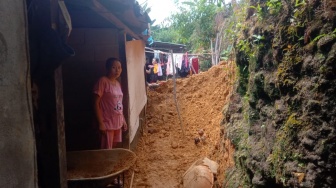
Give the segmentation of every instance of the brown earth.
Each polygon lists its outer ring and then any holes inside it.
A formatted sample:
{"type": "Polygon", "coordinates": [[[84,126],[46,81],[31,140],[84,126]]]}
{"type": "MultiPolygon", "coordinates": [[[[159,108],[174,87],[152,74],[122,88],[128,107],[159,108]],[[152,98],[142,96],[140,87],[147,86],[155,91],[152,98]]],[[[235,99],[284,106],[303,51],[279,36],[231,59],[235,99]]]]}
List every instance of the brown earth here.
{"type": "Polygon", "coordinates": [[[234,150],[228,140],[222,141],[220,123],[223,116],[222,109],[229,99],[228,96],[232,92],[233,84],[235,79],[233,63],[223,63],[212,68],[208,71],[183,79],[177,79],[177,99],[182,122],[182,129],[174,100],[173,91],[173,81],[162,82],[159,87],[153,90],[148,89],[148,100],[146,124],[143,131],[143,136],[140,141],[137,148],[136,153],[138,157],[137,162],[134,168],[135,172],[133,187],[153,187],[157,188],[182,187],[182,176],[187,169],[191,166],[194,161],[206,157],[217,162],[220,166],[215,187],[221,187],[225,174],[225,169],[229,167],[233,166],[233,155],[234,150]],[[203,129],[205,133],[205,140],[195,145],[195,138],[199,137],[198,130],[203,129]]]}

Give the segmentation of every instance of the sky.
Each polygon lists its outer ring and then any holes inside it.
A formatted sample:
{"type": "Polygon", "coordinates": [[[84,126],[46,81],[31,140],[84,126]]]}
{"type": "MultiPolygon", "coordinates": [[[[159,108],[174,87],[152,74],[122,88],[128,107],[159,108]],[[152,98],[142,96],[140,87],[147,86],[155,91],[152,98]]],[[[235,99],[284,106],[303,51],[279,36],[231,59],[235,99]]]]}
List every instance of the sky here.
{"type": "Polygon", "coordinates": [[[173,12],[177,11],[174,2],[174,0],[137,0],[141,6],[143,3],[147,2],[149,8],[150,7],[151,7],[151,11],[150,11],[149,15],[151,19],[152,20],[156,19],[154,25],[160,24],[164,19],[170,16],[173,12]]]}
{"type": "MultiPolygon", "coordinates": [[[[156,19],[155,23],[152,25],[157,25],[161,23],[165,18],[169,17],[172,13],[177,12],[178,12],[177,8],[174,3],[174,0],[137,0],[140,5],[143,5],[146,1],[148,5],[148,7],[151,7],[151,11],[150,11],[149,15],[151,19],[152,20],[156,19]]],[[[231,0],[225,0],[226,3],[231,2],[231,0]]]]}

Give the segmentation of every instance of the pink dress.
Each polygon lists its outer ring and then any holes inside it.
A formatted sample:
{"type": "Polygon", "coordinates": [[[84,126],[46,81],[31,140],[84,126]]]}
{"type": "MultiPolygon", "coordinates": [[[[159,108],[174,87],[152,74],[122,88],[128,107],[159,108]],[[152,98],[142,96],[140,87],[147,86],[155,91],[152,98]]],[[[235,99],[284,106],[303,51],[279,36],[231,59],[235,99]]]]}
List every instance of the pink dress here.
{"type": "Polygon", "coordinates": [[[122,106],[123,95],[119,81],[114,86],[108,78],[102,77],[96,84],[94,88],[94,93],[98,95],[101,99],[99,104],[103,118],[103,122],[108,132],[105,136],[102,137],[102,148],[108,149],[112,149],[112,142],[121,142],[121,129],[123,125],[124,120],[123,111],[123,104],[122,106]]]}

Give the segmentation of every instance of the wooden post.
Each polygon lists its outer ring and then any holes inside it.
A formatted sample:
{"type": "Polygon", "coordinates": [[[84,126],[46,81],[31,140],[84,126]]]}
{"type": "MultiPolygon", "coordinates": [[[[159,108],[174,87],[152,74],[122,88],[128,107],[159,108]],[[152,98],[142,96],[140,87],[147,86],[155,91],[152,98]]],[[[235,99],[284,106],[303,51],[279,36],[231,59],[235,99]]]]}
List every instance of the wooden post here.
{"type": "Polygon", "coordinates": [[[55,70],[55,77],[54,75],[55,83],[55,90],[56,106],[57,130],[58,150],[59,166],[60,180],[60,184],[61,188],[67,188],[67,175],[66,154],[65,134],[64,115],[64,110],[63,91],[62,70],[62,65],[55,70]]]}
{"type": "Polygon", "coordinates": [[[221,60],[221,52],[222,48],[221,50],[223,35],[222,37],[222,33],[219,40],[218,53],[218,60],[216,60],[220,62],[221,60]]]}
{"type": "Polygon", "coordinates": [[[218,63],[218,46],[219,34],[217,31],[216,38],[214,51],[215,55],[215,65],[219,64],[218,63]]]}
{"type": "MultiPolygon", "coordinates": [[[[126,50],[126,33],[124,32],[120,32],[118,37],[119,51],[119,58],[121,62],[122,66],[121,80],[121,84],[123,93],[123,102],[124,116],[128,126],[130,123],[130,116],[129,99],[128,82],[127,69],[126,50]]],[[[130,147],[129,130],[125,131],[127,132],[123,132],[123,141],[122,139],[123,144],[123,148],[129,149],[130,147]]]]}
{"type": "Polygon", "coordinates": [[[212,62],[212,67],[215,63],[214,58],[214,55],[213,50],[214,52],[213,48],[213,44],[212,39],[210,39],[211,45],[210,43],[211,48],[211,52],[212,62]]]}
{"type": "Polygon", "coordinates": [[[177,99],[176,90],[176,80],[175,69],[175,65],[173,55],[173,50],[170,50],[171,55],[172,59],[173,72],[173,76],[174,92],[174,102],[175,100],[176,109],[178,113],[180,124],[180,126],[182,130],[184,137],[185,135],[184,127],[183,126],[181,117],[178,103],[177,99]]]}
{"type": "MultiPolygon", "coordinates": [[[[59,173],[59,178],[60,187],[63,188],[67,188],[67,174],[66,151],[65,139],[64,116],[64,110],[63,91],[62,70],[62,66],[60,66],[54,71],[55,89],[56,111],[56,117],[57,135],[58,151],[59,173]]],[[[59,6],[58,2],[63,0],[51,0],[50,3],[51,25],[52,29],[56,30],[57,32],[59,25],[59,6]]]]}

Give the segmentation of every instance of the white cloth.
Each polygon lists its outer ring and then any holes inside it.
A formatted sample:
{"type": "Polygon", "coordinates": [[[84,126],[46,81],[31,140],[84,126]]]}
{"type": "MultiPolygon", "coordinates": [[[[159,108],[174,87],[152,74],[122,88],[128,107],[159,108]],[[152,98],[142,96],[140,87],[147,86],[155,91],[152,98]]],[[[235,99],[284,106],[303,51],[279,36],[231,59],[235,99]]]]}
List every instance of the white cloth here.
{"type": "Polygon", "coordinates": [[[174,62],[175,66],[179,68],[180,70],[182,66],[183,54],[184,53],[176,53],[172,55],[174,56],[174,62]]]}
{"type": "Polygon", "coordinates": [[[158,63],[158,76],[162,76],[163,74],[162,70],[161,63],[158,63]]]}
{"type": "Polygon", "coordinates": [[[167,63],[166,74],[167,75],[172,75],[173,73],[172,58],[170,54],[168,57],[167,63]]]}

